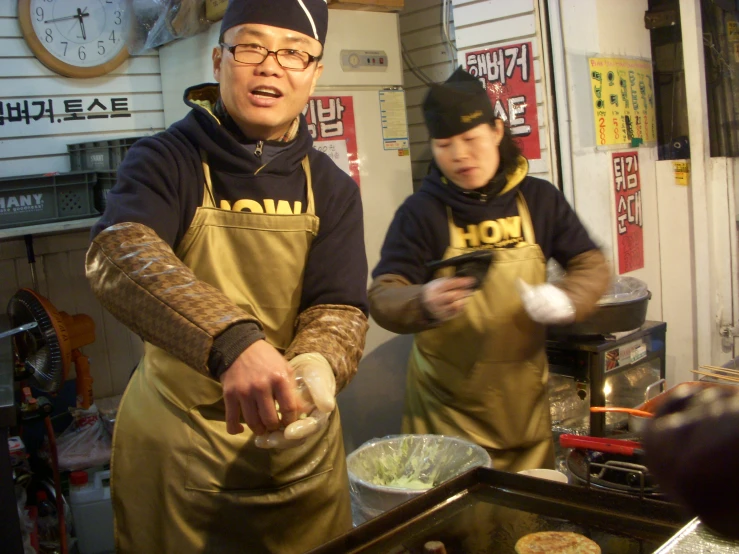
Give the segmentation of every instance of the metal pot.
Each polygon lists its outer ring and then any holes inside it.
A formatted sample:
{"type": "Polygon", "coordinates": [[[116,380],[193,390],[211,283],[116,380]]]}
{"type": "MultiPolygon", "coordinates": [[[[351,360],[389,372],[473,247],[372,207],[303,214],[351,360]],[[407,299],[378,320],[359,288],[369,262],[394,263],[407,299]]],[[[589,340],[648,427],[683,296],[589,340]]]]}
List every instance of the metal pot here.
{"type": "MultiPolygon", "coordinates": [[[[646,395],[648,400],[636,407],[636,409],[653,414],[657,412],[661,405],[669,399],[690,394],[708,388],[717,387],[731,387],[726,385],[702,381],[689,381],[683,382],[669,389],[664,391],[649,399],[650,388],[665,384],[663,378],[648,387],[646,395]]],[[[628,422],[629,431],[640,435],[644,431],[647,421],[652,417],[643,417],[630,414],[628,422]]]]}
{"type": "Polygon", "coordinates": [[[647,291],[643,297],[631,300],[606,304],[599,304],[594,312],[587,320],[563,326],[550,326],[547,331],[551,337],[558,337],[588,335],[597,335],[634,330],[639,328],[645,323],[648,303],[652,296],[651,291],[647,291]]]}

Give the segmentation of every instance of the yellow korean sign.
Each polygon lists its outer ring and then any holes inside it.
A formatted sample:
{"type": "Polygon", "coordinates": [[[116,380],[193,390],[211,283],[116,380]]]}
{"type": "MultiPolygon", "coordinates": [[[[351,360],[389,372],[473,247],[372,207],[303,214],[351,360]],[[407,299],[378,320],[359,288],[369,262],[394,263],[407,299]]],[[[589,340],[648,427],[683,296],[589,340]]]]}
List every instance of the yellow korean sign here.
{"type": "Polygon", "coordinates": [[[673,168],[675,180],[675,183],[679,185],[688,186],[690,181],[690,161],[686,160],[687,161],[673,161],[673,168]]]}
{"type": "Polygon", "coordinates": [[[633,144],[633,139],[639,139],[643,142],[656,141],[655,103],[651,61],[647,60],[620,58],[589,58],[592,103],[595,117],[595,136],[597,145],[610,145],[633,144]]]}

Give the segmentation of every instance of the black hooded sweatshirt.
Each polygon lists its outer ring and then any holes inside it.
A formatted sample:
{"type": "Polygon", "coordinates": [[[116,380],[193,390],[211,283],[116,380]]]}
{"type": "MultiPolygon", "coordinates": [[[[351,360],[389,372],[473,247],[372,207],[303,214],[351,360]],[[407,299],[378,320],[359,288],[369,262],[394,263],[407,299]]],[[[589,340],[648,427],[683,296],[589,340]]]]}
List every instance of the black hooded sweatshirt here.
{"type": "Polygon", "coordinates": [[[509,230],[517,227],[510,219],[519,215],[516,200],[519,190],[523,195],[532,219],[536,241],[547,260],[554,257],[564,268],[574,256],[597,248],[584,227],[560,191],[547,181],[526,175],[528,163],[521,157],[518,168],[507,175],[507,183],[501,187],[498,175],[486,186],[476,191],[465,191],[447,180],[436,166],[432,165],[419,190],[407,198],[397,211],[391,224],[381,251],[381,260],[372,272],[373,278],[388,274],[404,276],[411,284],[424,284],[433,278],[433,272],[424,267],[427,262],[441,259],[450,243],[447,207],[451,208],[454,225],[471,238],[466,242],[469,248],[496,248],[513,247],[522,238],[509,230]]]}
{"type": "MultiPolygon", "coordinates": [[[[131,147],[118,170],[116,186],[108,193],[105,212],[92,230],[93,238],[102,230],[116,223],[133,222],[148,226],[175,250],[187,231],[198,207],[202,205],[204,180],[200,149],[207,153],[216,204],[221,208],[280,213],[285,210],[305,212],[307,208],[306,179],[301,163],[307,154],[310,162],[316,214],[320,220],[319,231],[312,244],[305,269],[300,311],[318,305],[332,304],[354,306],[367,313],[368,309],[366,292],[367,270],[363,231],[363,214],[359,186],[328,157],[313,148],[313,142],[304,117],[300,116],[298,132],[294,140],[287,143],[278,141],[250,142],[242,135],[223,112],[217,111],[218,85],[203,84],[185,90],[185,101],[192,109],[188,115],[165,131],[139,140],[131,147]],[[262,160],[254,150],[267,150],[270,159],[262,160]]],[[[225,350],[234,351],[233,341],[239,342],[239,352],[263,335],[252,334],[246,339],[242,333],[225,332],[231,345],[220,345],[225,350]]],[[[243,271],[249,271],[249,253],[245,252],[241,260],[224,260],[225,264],[241,263],[243,271]]],[[[225,367],[214,368],[210,362],[212,372],[218,375],[225,367]]]]}

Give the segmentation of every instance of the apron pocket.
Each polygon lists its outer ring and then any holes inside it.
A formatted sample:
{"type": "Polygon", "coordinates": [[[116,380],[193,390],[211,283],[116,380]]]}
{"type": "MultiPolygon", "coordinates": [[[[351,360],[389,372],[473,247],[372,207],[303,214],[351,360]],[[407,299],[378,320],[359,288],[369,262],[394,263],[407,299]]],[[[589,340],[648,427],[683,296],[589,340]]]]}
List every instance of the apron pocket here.
{"type": "Polygon", "coordinates": [[[230,436],[226,430],[224,406],[222,400],[213,404],[196,406],[186,413],[189,438],[189,450],[187,456],[185,487],[190,490],[209,492],[236,491],[262,493],[276,490],[332,469],[334,460],[331,455],[337,448],[331,444],[329,431],[339,422],[334,413],[327,431],[320,435],[311,437],[301,446],[283,450],[257,448],[254,444],[254,436],[245,425],[244,433],[230,436]]]}

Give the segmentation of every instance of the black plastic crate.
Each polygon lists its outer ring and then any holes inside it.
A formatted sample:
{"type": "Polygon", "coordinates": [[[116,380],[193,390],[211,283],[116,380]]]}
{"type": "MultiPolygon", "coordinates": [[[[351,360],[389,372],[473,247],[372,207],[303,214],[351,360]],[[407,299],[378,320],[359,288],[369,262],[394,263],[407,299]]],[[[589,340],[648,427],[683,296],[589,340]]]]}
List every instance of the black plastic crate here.
{"type": "Polygon", "coordinates": [[[73,172],[69,173],[13,177],[9,178],[0,178],[0,228],[6,228],[87,218],[99,215],[93,203],[93,193],[97,179],[96,172],[73,172]]]}
{"type": "Polygon", "coordinates": [[[130,138],[108,140],[71,144],[67,145],[70,161],[72,171],[116,169],[120,164],[124,158],[128,150],[140,137],[132,137],[130,138]]]}
{"type": "Polygon", "coordinates": [[[100,213],[104,212],[106,205],[107,194],[113,187],[116,183],[117,179],[117,170],[109,170],[107,171],[97,171],[97,182],[94,188],[94,206],[100,213]]]}

